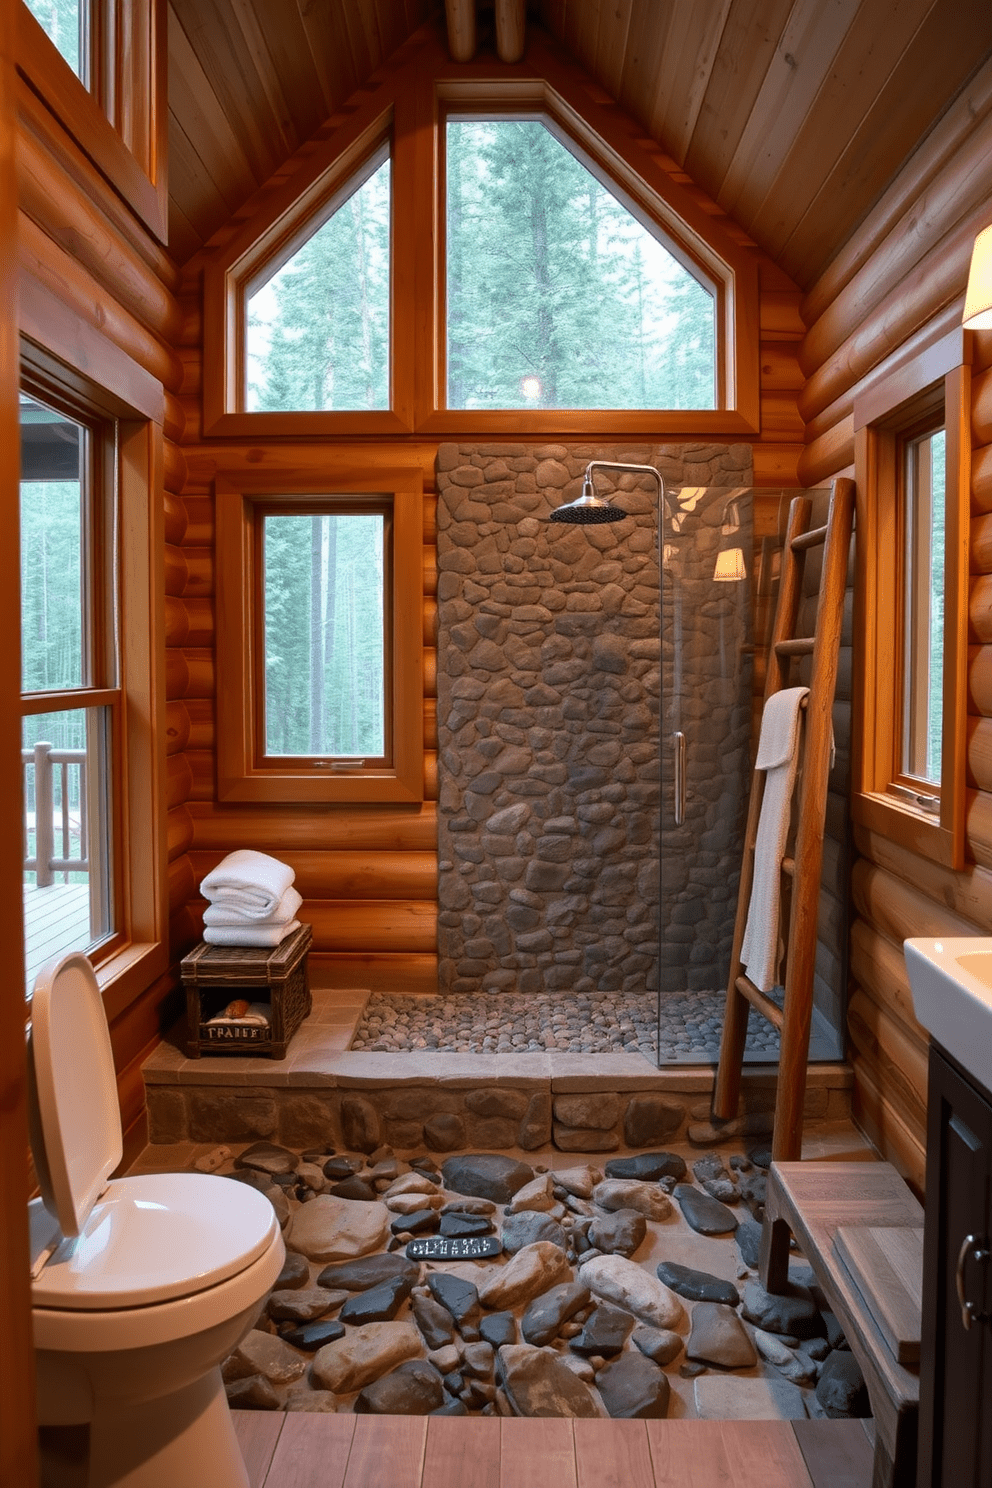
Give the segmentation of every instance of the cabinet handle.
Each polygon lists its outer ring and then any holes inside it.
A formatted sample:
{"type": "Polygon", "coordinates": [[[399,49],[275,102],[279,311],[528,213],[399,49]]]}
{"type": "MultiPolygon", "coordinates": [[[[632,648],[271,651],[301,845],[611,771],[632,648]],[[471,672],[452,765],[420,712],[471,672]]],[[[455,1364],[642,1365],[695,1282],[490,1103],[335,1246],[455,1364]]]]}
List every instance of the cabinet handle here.
{"type": "Polygon", "coordinates": [[[964,1238],[958,1256],[955,1273],[957,1294],[961,1311],[962,1325],[965,1330],[969,1330],[974,1319],[981,1320],[984,1314],[980,1313],[975,1303],[965,1298],[965,1269],[969,1254],[973,1253],[975,1260],[980,1263],[988,1262],[991,1252],[982,1246],[975,1235],[969,1234],[964,1238]]]}
{"type": "Polygon", "coordinates": [[[684,732],[676,730],[673,734],[674,752],[674,821],[677,826],[683,824],[685,815],[686,793],[686,740],[684,732]]]}

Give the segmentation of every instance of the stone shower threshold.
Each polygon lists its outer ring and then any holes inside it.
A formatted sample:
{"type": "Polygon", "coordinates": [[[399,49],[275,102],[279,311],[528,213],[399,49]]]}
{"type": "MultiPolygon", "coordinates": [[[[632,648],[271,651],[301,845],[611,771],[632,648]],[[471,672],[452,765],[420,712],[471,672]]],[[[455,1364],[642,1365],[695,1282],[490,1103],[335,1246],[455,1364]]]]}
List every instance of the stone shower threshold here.
{"type": "MultiPolygon", "coordinates": [[[[371,995],[367,989],[313,988],[313,1010],[291,1040],[285,1060],[230,1054],[189,1058],[185,1051],[185,1022],[181,1022],[168,1033],[142,1066],[146,1086],[159,1085],[366,1088],[427,1083],[465,1089],[484,1083],[510,1088],[546,1084],[554,1091],[617,1089],[706,1094],[712,1089],[718,1051],[690,1051],[660,1067],[640,1051],[575,1053],[558,1050],[532,1050],[488,1053],[431,1048],[391,1051],[350,1047],[371,995]]],[[[850,1069],[837,1055],[825,1023],[814,1019],[807,1084],[812,1088],[849,1089],[850,1069]]],[[[774,1084],[778,1062],[765,1051],[751,1050],[744,1056],[750,1083],[774,1084]]]]}

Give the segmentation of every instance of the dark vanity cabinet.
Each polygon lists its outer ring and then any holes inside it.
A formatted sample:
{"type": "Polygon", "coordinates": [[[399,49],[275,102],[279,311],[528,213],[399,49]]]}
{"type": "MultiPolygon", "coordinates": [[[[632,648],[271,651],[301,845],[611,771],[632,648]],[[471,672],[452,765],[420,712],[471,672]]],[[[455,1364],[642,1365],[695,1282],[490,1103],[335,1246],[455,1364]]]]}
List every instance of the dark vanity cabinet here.
{"type": "Polygon", "coordinates": [[[992,1285],[989,1250],[992,1245],[992,1098],[938,1045],[932,1044],[930,1054],[918,1473],[917,1488],[990,1488],[992,1477],[992,1285]]]}

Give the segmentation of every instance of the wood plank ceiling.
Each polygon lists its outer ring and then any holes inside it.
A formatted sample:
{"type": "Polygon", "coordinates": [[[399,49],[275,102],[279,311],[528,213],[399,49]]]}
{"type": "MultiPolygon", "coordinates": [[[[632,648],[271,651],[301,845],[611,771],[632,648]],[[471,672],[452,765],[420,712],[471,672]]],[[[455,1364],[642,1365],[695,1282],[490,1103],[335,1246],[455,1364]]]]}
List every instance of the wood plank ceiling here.
{"type": "MultiPolygon", "coordinates": [[[[928,130],[992,51],[992,6],[982,0],[538,0],[530,8],[530,22],[540,24],[805,289],[811,285],[928,130]]],[[[444,26],[439,0],[169,0],[171,249],[183,263],[373,71],[410,34],[429,19],[444,26]]],[[[484,3],[479,6],[479,48],[492,48],[492,24],[484,3]]]]}

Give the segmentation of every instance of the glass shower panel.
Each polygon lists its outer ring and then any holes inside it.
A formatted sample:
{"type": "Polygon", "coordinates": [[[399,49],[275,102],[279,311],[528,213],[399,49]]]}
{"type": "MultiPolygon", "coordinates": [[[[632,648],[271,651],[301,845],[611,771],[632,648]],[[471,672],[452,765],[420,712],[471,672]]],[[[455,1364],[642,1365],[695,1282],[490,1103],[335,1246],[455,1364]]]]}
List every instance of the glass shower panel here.
{"type": "Polygon", "coordinates": [[[731,950],[751,766],[754,577],[753,491],[749,488],[680,486],[666,489],[663,530],[661,901],[659,963],[658,1064],[716,1057],[731,950]]]}

